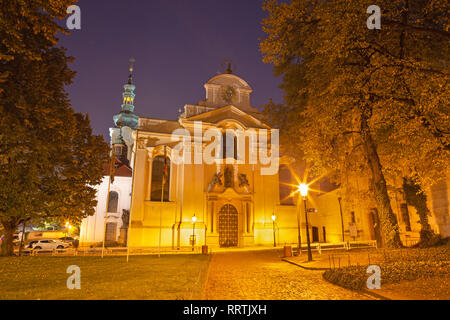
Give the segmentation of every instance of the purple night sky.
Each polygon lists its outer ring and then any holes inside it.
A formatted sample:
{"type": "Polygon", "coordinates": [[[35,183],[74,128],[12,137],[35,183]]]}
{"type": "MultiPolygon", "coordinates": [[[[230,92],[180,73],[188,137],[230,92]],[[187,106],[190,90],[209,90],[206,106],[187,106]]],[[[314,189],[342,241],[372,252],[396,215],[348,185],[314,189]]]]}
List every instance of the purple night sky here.
{"type": "Polygon", "coordinates": [[[166,119],[176,119],[180,108],[187,104],[194,104],[205,98],[204,83],[220,71],[222,59],[231,58],[237,65],[236,74],[247,80],[254,90],[252,97],[252,105],[257,108],[272,98],[277,102],[282,101],[282,93],[278,86],[281,80],[273,77],[272,66],[262,62],[258,39],[264,36],[261,26],[262,18],[267,14],[261,9],[262,1],[258,0],[113,0],[80,0],[77,4],[81,9],[81,30],[73,30],[70,36],[62,36],[61,45],[69,49],[69,54],[77,59],[70,67],[78,72],[73,84],[67,88],[74,108],[80,112],[89,113],[95,134],[103,134],[109,142],[109,127],[113,126],[112,116],[120,111],[122,88],[127,80],[130,56],[136,58],[134,82],[136,86],[136,112],[139,116],[166,119]]]}

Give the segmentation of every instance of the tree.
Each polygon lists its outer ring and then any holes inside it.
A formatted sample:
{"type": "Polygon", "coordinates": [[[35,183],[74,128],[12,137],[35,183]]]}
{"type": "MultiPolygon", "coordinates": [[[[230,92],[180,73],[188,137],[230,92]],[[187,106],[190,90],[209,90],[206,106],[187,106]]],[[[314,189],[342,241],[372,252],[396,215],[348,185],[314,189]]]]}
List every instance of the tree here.
{"type": "Polygon", "coordinates": [[[388,247],[401,247],[397,220],[391,208],[385,174],[390,173],[405,176],[417,175],[419,171],[425,176],[426,170],[416,170],[424,159],[423,155],[434,157],[429,166],[438,171],[440,165],[448,161],[448,99],[448,71],[446,67],[448,52],[448,25],[443,14],[446,1],[417,1],[411,9],[407,1],[381,1],[377,3],[382,9],[382,30],[369,30],[366,25],[367,15],[366,10],[372,3],[364,0],[306,1],[294,0],[289,3],[265,2],[264,9],[269,12],[269,17],[263,21],[263,29],[268,36],[260,43],[265,62],[273,63],[276,75],[283,75],[283,88],[285,92],[285,106],[277,108],[269,107],[268,112],[272,118],[281,112],[298,113],[299,122],[287,124],[289,133],[297,132],[297,146],[303,150],[305,159],[312,163],[318,173],[337,172],[342,174],[347,161],[351,161],[368,172],[381,223],[384,242],[388,247]],[[424,145],[415,145],[406,132],[415,134],[424,145]],[[394,163],[388,161],[394,152],[396,158],[394,163]],[[410,15],[405,18],[405,11],[410,15]],[[404,150],[413,147],[418,149],[404,150]]]}
{"type": "Polygon", "coordinates": [[[88,215],[93,214],[95,203],[95,185],[101,183],[102,173],[102,164],[107,161],[109,148],[101,136],[93,136],[89,118],[73,111],[63,86],[70,84],[75,74],[67,66],[73,59],[67,56],[64,48],[57,47],[57,34],[64,31],[54,20],[65,17],[67,8],[74,1],[62,0],[11,0],[0,2],[0,73],[6,75],[0,85],[0,222],[6,234],[2,246],[2,255],[13,255],[12,237],[19,223],[25,218],[42,219],[55,217],[77,221],[88,215]]]}

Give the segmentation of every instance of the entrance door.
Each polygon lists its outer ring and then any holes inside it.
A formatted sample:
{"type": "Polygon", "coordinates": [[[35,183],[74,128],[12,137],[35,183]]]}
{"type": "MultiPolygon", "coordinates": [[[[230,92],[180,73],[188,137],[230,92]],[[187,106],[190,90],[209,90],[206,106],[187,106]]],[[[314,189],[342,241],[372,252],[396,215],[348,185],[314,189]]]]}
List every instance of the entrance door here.
{"type": "Polygon", "coordinates": [[[219,243],[221,247],[234,247],[238,246],[238,213],[235,207],[231,204],[227,204],[222,207],[219,213],[219,243]]]}
{"type": "Polygon", "coordinates": [[[107,223],[106,226],[106,230],[105,241],[116,241],[116,237],[117,223],[107,223]]]}
{"type": "Polygon", "coordinates": [[[312,242],[319,242],[319,231],[318,227],[312,227],[312,242]]]}

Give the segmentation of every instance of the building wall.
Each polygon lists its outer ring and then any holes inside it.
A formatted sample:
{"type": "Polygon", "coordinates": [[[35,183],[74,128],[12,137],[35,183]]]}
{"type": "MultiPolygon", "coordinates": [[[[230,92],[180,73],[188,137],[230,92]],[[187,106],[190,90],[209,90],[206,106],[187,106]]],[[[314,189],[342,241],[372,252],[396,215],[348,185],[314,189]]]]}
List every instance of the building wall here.
{"type": "Polygon", "coordinates": [[[442,235],[444,237],[450,237],[450,214],[449,210],[450,196],[450,172],[448,172],[445,178],[435,184],[427,194],[429,208],[432,212],[432,216],[430,218],[430,222],[435,231],[442,235]]]}
{"type": "MultiPolygon", "coordinates": [[[[81,224],[80,237],[80,244],[83,246],[93,245],[103,241],[105,230],[105,218],[106,212],[109,176],[105,176],[103,179],[101,184],[96,187],[97,191],[97,206],[95,210],[95,214],[84,219],[81,224]]],[[[113,185],[112,183],[109,191],[115,191],[119,194],[117,213],[108,213],[107,223],[117,223],[116,237],[116,241],[119,240],[120,233],[120,229],[122,226],[122,214],[123,210],[130,210],[131,196],[131,177],[115,177],[113,185]]]]}
{"type": "MultiPolygon", "coordinates": [[[[152,159],[159,155],[163,155],[163,147],[146,146],[146,142],[151,141],[155,138],[152,133],[140,132],[140,137],[144,142],[138,145],[135,167],[135,187],[132,208],[132,228],[130,232],[130,246],[156,246],[160,244],[165,247],[178,247],[189,246],[191,236],[194,232],[197,239],[197,244],[219,245],[218,218],[219,212],[225,204],[232,204],[237,210],[238,214],[239,246],[260,245],[273,244],[273,222],[271,217],[274,213],[278,218],[275,225],[277,241],[291,243],[296,241],[296,206],[290,208],[279,205],[278,174],[270,175],[261,175],[261,165],[238,164],[232,165],[235,187],[227,189],[223,186],[216,186],[213,191],[208,192],[208,188],[215,173],[220,172],[224,173],[224,164],[176,164],[171,160],[170,179],[170,201],[162,203],[150,201],[151,175],[152,159]],[[238,174],[245,174],[249,185],[239,186],[238,174]],[[192,218],[195,214],[197,220],[194,231],[192,218]]],[[[158,145],[170,144],[169,136],[165,137],[159,137],[158,145]]],[[[193,156],[194,148],[191,149],[193,156]]],[[[246,153],[248,158],[248,149],[246,153]]]]}

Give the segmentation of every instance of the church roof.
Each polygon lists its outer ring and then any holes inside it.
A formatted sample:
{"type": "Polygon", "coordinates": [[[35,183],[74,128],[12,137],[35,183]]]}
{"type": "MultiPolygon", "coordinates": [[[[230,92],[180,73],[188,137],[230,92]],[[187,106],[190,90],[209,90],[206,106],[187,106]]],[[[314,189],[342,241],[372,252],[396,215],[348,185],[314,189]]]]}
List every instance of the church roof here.
{"type": "Polygon", "coordinates": [[[171,134],[174,130],[182,128],[178,121],[168,120],[155,119],[149,118],[142,118],[141,116],[139,123],[139,129],[145,131],[167,134],[171,134]]]}
{"type": "Polygon", "coordinates": [[[256,113],[252,113],[246,112],[232,105],[228,105],[217,109],[212,110],[186,118],[184,121],[202,121],[216,124],[222,121],[227,120],[236,120],[243,124],[246,128],[255,128],[270,129],[270,127],[257,117],[260,116],[256,113]]]}
{"type": "MultiPolygon", "coordinates": [[[[132,177],[132,169],[127,165],[122,162],[116,157],[115,160],[115,177],[132,177]]],[[[110,163],[108,162],[103,165],[103,172],[104,176],[109,176],[110,172],[110,163]]]]}
{"type": "Polygon", "coordinates": [[[252,91],[251,87],[245,80],[238,76],[234,74],[230,74],[226,73],[224,74],[220,74],[215,76],[209,80],[208,81],[205,85],[233,85],[239,88],[247,90],[252,91]]]}

